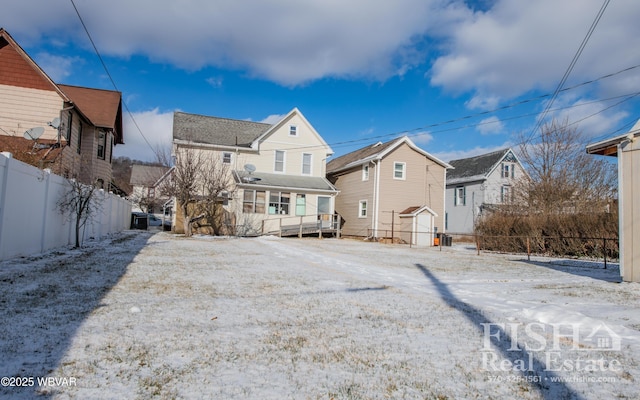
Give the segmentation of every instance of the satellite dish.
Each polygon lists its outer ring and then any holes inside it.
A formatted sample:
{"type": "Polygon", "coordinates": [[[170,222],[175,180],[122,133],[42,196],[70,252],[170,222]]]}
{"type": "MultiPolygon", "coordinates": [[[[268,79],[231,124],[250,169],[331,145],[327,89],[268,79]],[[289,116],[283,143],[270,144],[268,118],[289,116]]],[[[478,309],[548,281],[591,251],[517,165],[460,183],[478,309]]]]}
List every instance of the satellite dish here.
{"type": "Polygon", "coordinates": [[[251,164],[245,164],[244,167],[245,171],[246,171],[250,174],[256,171],[256,169],[255,165],[251,164]]]}
{"type": "Polygon", "coordinates": [[[60,125],[60,118],[55,117],[52,121],[47,124],[55,129],[58,129],[60,125]]]}
{"type": "Polygon", "coordinates": [[[44,132],[44,128],[42,127],[33,127],[35,128],[31,128],[26,131],[25,132],[23,136],[25,139],[32,140],[37,140],[44,132]]]}

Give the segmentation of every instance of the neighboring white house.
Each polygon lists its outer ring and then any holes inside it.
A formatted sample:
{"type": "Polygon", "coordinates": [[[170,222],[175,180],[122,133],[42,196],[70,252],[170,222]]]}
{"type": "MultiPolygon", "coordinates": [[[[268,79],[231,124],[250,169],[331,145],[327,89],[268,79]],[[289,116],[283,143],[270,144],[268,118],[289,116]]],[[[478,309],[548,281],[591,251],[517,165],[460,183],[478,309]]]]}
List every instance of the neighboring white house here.
{"type": "Polygon", "coordinates": [[[588,145],[586,149],[587,153],[608,156],[618,157],[619,211],[619,234],[620,272],[623,280],[631,282],[640,282],[640,200],[640,144],[640,119],[627,134],[588,145]]]}
{"type": "MultiPolygon", "coordinates": [[[[334,211],[334,198],[338,192],[326,178],[326,159],[334,152],[298,109],[294,108],[277,123],[271,124],[198,115],[179,112],[174,113],[173,134],[174,154],[180,158],[181,149],[193,149],[204,152],[210,152],[224,163],[229,165],[233,188],[223,202],[225,209],[230,215],[234,225],[249,233],[277,232],[281,227],[303,223],[312,224],[327,224],[331,222],[334,211]]],[[[176,228],[180,230],[180,224],[175,224],[176,228]]]]}
{"type": "Polygon", "coordinates": [[[464,159],[454,160],[449,163],[454,169],[447,170],[446,183],[446,231],[452,233],[470,234],[474,232],[475,222],[489,206],[505,204],[511,202],[514,186],[519,180],[526,176],[526,172],[518,159],[511,149],[504,149],[495,152],[464,159]]]}
{"type": "Polygon", "coordinates": [[[129,197],[133,202],[132,211],[139,211],[151,213],[159,213],[163,211],[163,205],[169,198],[162,195],[158,182],[166,175],[170,168],[163,166],[159,166],[138,164],[134,164],[131,171],[130,184],[132,187],[132,191],[129,197]]]}

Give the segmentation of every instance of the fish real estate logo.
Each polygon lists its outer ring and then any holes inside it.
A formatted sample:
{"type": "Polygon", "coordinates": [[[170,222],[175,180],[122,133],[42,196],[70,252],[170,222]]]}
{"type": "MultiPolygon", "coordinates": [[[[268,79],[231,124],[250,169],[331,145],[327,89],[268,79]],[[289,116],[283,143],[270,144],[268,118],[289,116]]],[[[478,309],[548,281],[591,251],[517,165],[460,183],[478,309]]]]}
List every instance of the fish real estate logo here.
{"type": "Polygon", "coordinates": [[[621,337],[604,323],[594,326],[576,323],[572,324],[546,324],[534,322],[525,324],[519,323],[481,323],[483,336],[481,349],[483,370],[494,372],[540,372],[544,371],[555,372],[602,372],[607,371],[618,372],[622,370],[620,362],[612,356],[611,352],[619,352],[621,348],[621,337]]]}

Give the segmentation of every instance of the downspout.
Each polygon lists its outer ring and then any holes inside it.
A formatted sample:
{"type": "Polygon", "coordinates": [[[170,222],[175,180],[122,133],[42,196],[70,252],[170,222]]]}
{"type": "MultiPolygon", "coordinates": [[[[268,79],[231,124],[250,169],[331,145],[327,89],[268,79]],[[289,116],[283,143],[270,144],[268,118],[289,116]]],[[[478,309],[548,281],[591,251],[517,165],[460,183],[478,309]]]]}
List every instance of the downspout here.
{"type": "Polygon", "coordinates": [[[441,233],[446,233],[446,227],[444,223],[445,216],[446,210],[446,179],[447,169],[446,166],[443,170],[443,185],[445,189],[443,192],[443,206],[441,218],[443,224],[441,228],[441,233]]]}
{"type": "Polygon", "coordinates": [[[374,190],[374,205],[373,228],[373,235],[376,239],[378,236],[379,212],[379,197],[380,189],[379,191],[380,181],[380,168],[381,160],[379,159],[377,163],[373,163],[376,165],[375,175],[374,190]]]}

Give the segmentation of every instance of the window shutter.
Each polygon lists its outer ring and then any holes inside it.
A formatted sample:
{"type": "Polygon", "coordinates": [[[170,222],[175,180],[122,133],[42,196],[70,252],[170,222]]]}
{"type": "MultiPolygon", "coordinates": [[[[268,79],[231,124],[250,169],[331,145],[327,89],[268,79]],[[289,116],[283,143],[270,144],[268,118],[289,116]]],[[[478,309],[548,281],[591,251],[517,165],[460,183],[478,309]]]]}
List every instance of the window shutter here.
{"type": "Polygon", "coordinates": [[[461,205],[466,205],[466,187],[467,186],[463,187],[463,204],[461,205]]]}

